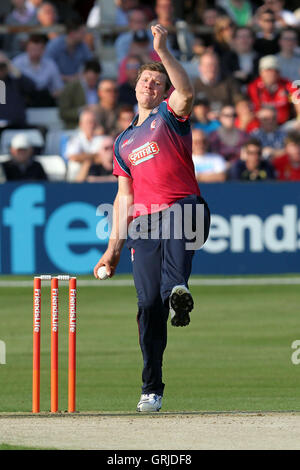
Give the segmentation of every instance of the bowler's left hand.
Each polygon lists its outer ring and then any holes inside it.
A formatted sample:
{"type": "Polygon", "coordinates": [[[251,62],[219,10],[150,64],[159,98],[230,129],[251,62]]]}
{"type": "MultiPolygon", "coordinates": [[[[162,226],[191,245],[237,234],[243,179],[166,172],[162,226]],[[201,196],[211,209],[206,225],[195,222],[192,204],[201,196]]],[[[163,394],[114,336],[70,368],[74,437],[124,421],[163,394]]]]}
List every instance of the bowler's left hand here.
{"type": "Polygon", "coordinates": [[[158,24],[156,25],[151,27],[151,31],[153,35],[153,47],[154,49],[158,54],[167,50],[167,37],[168,33],[167,29],[162,26],[158,24]]]}

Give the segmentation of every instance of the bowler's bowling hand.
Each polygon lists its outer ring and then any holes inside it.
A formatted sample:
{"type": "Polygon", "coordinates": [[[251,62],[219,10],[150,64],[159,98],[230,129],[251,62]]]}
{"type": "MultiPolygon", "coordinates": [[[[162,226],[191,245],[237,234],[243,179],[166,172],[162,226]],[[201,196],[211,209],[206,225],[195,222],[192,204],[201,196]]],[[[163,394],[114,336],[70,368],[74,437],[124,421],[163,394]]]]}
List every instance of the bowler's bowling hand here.
{"type": "Polygon", "coordinates": [[[168,31],[162,26],[158,24],[156,25],[151,27],[151,31],[153,35],[153,47],[155,51],[159,54],[167,50],[167,39],[168,31]]]}
{"type": "Polygon", "coordinates": [[[106,270],[109,277],[112,277],[114,274],[120,258],[120,253],[115,251],[107,250],[106,251],[95,266],[94,269],[94,278],[99,279],[98,275],[98,271],[99,267],[104,266],[106,267],[106,270]]]}

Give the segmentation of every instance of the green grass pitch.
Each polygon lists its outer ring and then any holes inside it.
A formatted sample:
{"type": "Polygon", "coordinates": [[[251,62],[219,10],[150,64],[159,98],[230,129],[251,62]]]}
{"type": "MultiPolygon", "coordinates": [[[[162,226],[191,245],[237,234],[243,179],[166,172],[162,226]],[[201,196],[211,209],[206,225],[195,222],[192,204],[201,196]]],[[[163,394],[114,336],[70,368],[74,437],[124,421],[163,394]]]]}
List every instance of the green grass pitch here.
{"type": "MultiPolygon", "coordinates": [[[[163,379],[166,384],[163,411],[300,410],[299,388],[300,378],[300,365],[294,365],[291,360],[293,341],[300,340],[300,324],[299,320],[300,292],[299,285],[263,286],[192,286],[191,290],[195,301],[195,308],[191,316],[191,324],[185,328],[168,327],[168,344],[164,359],[163,379]]],[[[78,287],[77,374],[77,407],[79,411],[128,412],[134,411],[140,394],[142,362],[138,341],[136,317],[137,310],[135,289],[131,287],[91,287],[78,287]]],[[[6,365],[0,364],[0,412],[27,412],[31,410],[32,344],[32,287],[0,287],[0,339],[6,343],[6,365]]],[[[48,412],[50,405],[50,287],[44,287],[42,294],[42,334],[41,409],[48,412]]],[[[59,343],[60,357],[59,386],[59,407],[63,412],[67,407],[67,287],[60,287],[60,312],[59,343]]]]}

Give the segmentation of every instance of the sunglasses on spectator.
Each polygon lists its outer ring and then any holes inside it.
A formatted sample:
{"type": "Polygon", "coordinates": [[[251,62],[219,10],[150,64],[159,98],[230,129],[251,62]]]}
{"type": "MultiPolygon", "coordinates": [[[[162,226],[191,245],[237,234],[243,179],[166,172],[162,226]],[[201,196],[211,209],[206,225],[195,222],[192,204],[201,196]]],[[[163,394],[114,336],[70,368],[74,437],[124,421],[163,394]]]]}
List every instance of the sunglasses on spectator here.
{"type": "Polygon", "coordinates": [[[261,20],[264,22],[273,23],[275,23],[275,19],[270,18],[266,18],[261,20]]]}
{"type": "Polygon", "coordinates": [[[106,151],[113,149],[113,147],[114,146],[111,145],[103,147],[103,150],[106,151]]]}

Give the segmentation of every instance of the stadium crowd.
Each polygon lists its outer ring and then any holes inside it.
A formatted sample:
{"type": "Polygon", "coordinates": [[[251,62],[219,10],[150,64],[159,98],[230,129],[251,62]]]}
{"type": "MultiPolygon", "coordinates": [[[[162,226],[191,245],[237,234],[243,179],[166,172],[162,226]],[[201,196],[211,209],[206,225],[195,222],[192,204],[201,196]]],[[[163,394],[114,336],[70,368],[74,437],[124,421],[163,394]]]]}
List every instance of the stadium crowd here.
{"type": "Polygon", "coordinates": [[[116,181],[112,175],[113,143],[117,135],[129,126],[136,113],[135,83],[139,67],[146,62],[160,60],[152,47],[150,25],[159,23],[168,29],[168,46],[187,71],[194,85],[195,99],[191,117],[193,145],[193,157],[196,175],[199,182],[251,181],[300,181],[300,11],[296,1],[268,0],[253,2],[246,0],[152,0],[114,0],[114,24],[108,24],[105,12],[105,2],[96,0],[81,2],[74,0],[1,0],[0,15],[4,27],[0,35],[0,182],[30,180],[89,182],[116,181]]]}

